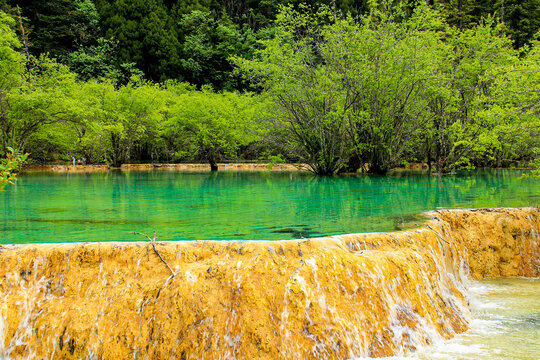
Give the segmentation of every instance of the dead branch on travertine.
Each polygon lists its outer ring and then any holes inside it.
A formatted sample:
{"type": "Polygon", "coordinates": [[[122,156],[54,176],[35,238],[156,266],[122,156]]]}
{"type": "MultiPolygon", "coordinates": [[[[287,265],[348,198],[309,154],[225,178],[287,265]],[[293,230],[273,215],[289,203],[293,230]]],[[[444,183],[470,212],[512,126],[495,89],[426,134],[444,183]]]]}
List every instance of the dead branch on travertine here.
{"type": "Polygon", "coordinates": [[[149,239],[154,251],[163,263],[167,266],[170,271],[172,275],[172,277],[175,277],[175,273],[171,267],[162,256],[159,252],[156,247],[156,242],[157,238],[155,230],[153,233],[153,238],[151,238],[147,235],[143,233],[133,231],[132,234],[140,235],[144,236],[149,239]]]}

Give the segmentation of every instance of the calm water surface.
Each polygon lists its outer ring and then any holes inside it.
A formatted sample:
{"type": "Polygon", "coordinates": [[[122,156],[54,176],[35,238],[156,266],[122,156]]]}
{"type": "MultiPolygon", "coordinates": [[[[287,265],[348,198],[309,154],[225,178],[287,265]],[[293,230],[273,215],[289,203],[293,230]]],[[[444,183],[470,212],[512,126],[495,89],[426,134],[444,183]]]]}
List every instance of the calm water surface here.
{"type": "Polygon", "coordinates": [[[22,174],[16,184],[0,192],[0,243],[111,241],[145,240],[125,232],[132,231],[149,233],[156,230],[160,240],[227,239],[286,239],[360,232],[394,231],[423,222],[418,213],[439,208],[512,207],[540,205],[540,179],[522,176],[528,172],[494,170],[471,172],[445,177],[400,173],[385,177],[365,176],[331,177],[315,177],[307,173],[247,172],[192,173],[158,171],[152,172],[113,172],[97,174],[22,174]]]}

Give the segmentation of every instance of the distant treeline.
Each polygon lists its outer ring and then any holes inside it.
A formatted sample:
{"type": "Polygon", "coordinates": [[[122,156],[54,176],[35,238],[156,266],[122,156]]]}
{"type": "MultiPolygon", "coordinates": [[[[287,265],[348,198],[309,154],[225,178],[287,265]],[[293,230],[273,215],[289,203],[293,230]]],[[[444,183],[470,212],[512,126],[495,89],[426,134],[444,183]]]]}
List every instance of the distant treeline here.
{"type": "Polygon", "coordinates": [[[28,39],[30,53],[37,57],[44,53],[66,65],[83,80],[102,77],[128,77],[134,73],[142,73],[146,79],[156,82],[172,79],[198,85],[211,85],[217,90],[244,90],[247,86],[238,75],[233,72],[234,66],[230,60],[231,55],[251,58],[260,47],[257,40],[270,38],[275,30],[274,21],[282,6],[289,5],[297,9],[303,6],[313,13],[325,5],[344,15],[349,15],[358,22],[375,7],[388,7],[403,5],[406,17],[410,16],[419,4],[430,4],[439,10],[447,23],[462,30],[472,28],[486,18],[491,17],[504,24],[504,31],[512,40],[513,47],[517,49],[530,42],[540,27],[540,0],[378,0],[311,0],[116,0],[0,0],[0,9],[16,17],[18,5],[28,39]]]}
{"type": "Polygon", "coordinates": [[[468,1],[323,1],[302,3],[286,1],[216,1],[103,0],[0,1],[0,154],[29,151],[32,161],[49,162],[77,159],[86,163],[164,162],[207,161],[213,166],[221,160],[301,161],[309,164],[318,175],[360,170],[366,163],[370,172],[381,173],[408,162],[429,162],[441,173],[463,167],[529,165],[537,161],[540,147],[540,49],[535,33],[539,26],[540,0],[468,1]]]}

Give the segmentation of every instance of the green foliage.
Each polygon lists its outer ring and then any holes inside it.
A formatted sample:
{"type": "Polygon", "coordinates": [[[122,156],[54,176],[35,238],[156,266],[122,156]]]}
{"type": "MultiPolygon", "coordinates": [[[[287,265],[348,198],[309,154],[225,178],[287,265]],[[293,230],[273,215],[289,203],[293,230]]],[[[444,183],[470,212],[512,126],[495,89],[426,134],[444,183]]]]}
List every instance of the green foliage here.
{"type": "Polygon", "coordinates": [[[523,56],[514,59],[510,64],[492,69],[490,75],[493,80],[491,96],[487,99],[489,106],[479,114],[486,121],[495,125],[491,135],[495,137],[493,147],[494,157],[491,165],[498,166],[509,166],[515,163],[525,164],[538,162],[540,149],[540,106],[538,92],[540,85],[540,44],[535,40],[523,56]]]}
{"type": "Polygon", "coordinates": [[[354,158],[352,172],[365,162],[371,163],[371,172],[385,172],[397,163],[409,142],[426,123],[427,94],[435,61],[439,37],[434,29],[441,26],[440,20],[426,8],[419,8],[414,16],[402,24],[394,21],[395,14],[375,11],[358,25],[349,18],[320,28],[333,14],[329,8],[312,15],[287,8],[278,18],[281,32],[273,39],[266,41],[264,49],[258,53],[258,59],[253,61],[237,60],[247,76],[264,87],[273,104],[273,112],[269,120],[281,147],[291,155],[309,164],[313,171],[320,174],[333,174],[354,158]]]}
{"type": "Polygon", "coordinates": [[[25,25],[29,26],[30,50],[34,56],[38,57],[42,54],[48,54],[52,57],[62,60],[66,59],[70,52],[76,50],[79,46],[91,44],[98,36],[99,16],[92,0],[44,0],[40,1],[24,0],[18,0],[9,2],[14,6],[20,6],[23,17],[27,20],[25,25]]]}
{"type": "Polygon", "coordinates": [[[157,81],[176,77],[179,73],[180,67],[180,54],[181,50],[176,24],[161,0],[117,0],[113,1],[95,1],[102,20],[102,33],[105,38],[114,39],[118,42],[117,64],[134,63],[150,79],[157,81]]]}
{"type": "Polygon", "coordinates": [[[428,94],[435,81],[433,70],[437,65],[441,51],[439,30],[443,24],[436,14],[426,7],[419,6],[408,19],[400,22],[395,20],[404,16],[397,8],[393,13],[373,12],[364,19],[361,26],[341,22],[329,28],[328,43],[324,53],[329,60],[325,60],[341,78],[346,94],[349,125],[348,130],[351,135],[354,156],[360,159],[360,164],[370,163],[369,172],[384,173],[399,163],[404,151],[426,126],[428,119],[426,110],[429,98],[428,94]]]}
{"type": "Polygon", "coordinates": [[[40,138],[33,138],[36,143],[46,143],[57,149],[57,158],[65,160],[72,156],[87,163],[97,163],[104,162],[114,167],[118,167],[126,162],[135,160],[146,154],[150,160],[159,158],[161,129],[167,109],[166,101],[169,94],[159,86],[134,77],[127,85],[117,88],[112,80],[99,82],[94,80],[84,83],[79,83],[72,95],[77,101],[77,112],[73,112],[71,118],[62,125],[64,131],[63,136],[58,136],[58,124],[48,125],[40,134],[40,138]]]}
{"type": "Polygon", "coordinates": [[[14,21],[6,14],[0,11],[0,88],[3,94],[18,86],[21,82],[21,75],[24,69],[24,58],[17,50],[21,45],[14,31],[13,32],[14,21]]]}
{"type": "Polygon", "coordinates": [[[288,154],[308,164],[316,174],[331,174],[336,172],[343,164],[350,149],[346,127],[347,120],[344,110],[346,106],[344,94],[336,74],[323,65],[326,59],[320,55],[324,40],[318,32],[317,24],[325,23],[331,16],[329,9],[314,14],[298,12],[288,7],[278,17],[279,31],[275,37],[265,41],[263,49],[257,53],[258,60],[236,59],[237,64],[251,81],[265,89],[264,95],[269,99],[271,106],[268,110],[267,127],[273,130],[269,135],[272,141],[288,154]]]}
{"type": "Polygon", "coordinates": [[[25,151],[28,139],[45,125],[69,121],[73,113],[78,111],[77,101],[71,93],[76,85],[75,74],[71,73],[68,68],[42,56],[36,63],[36,67],[30,72],[25,73],[25,79],[17,89],[12,89],[3,99],[6,109],[0,124],[0,130],[3,135],[4,147],[10,146],[18,151],[25,151]]]}
{"type": "MultiPolygon", "coordinates": [[[[27,57],[16,33],[21,26],[12,17],[0,11],[0,154],[31,152],[34,161],[65,161],[74,158],[90,163],[106,163],[116,167],[128,161],[208,161],[215,169],[217,161],[242,158],[265,159],[283,155],[287,161],[306,161],[317,174],[331,174],[341,171],[356,171],[368,162],[369,171],[383,173],[394,166],[408,162],[434,161],[440,173],[480,166],[514,166],[538,162],[540,147],[538,102],[539,46],[532,36],[538,29],[538,1],[436,0],[432,9],[422,2],[399,0],[309,1],[201,0],[197,1],[143,0],[48,0],[44,2],[23,1],[21,8],[32,54],[27,57]],[[233,90],[246,89],[243,77],[258,94],[241,94],[233,90]],[[511,47],[524,45],[518,53],[511,47]]],[[[15,2],[5,0],[0,7],[10,12],[15,2]]]]}
{"type": "Polygon", "coordinates": [[[273,166],[279,163],[284,163],[286,162],[281,155],[273,155],[269,156],[269,162],[267,166],[267,169],[270,170],[274,167],[273,166]]]}
{"type": "MultiPolygon", "coordinates": [[[[510,98],[510,92],[501,93],[503,87],[521,83],[533,89],[538,87],[534,60],[520,61],[508,38],[501,36],[503,27],[489,19],[469,29],[460,30],[446,25],[439,14],[424,5],[418,5],[411,11],[405,7],[373,7],[372,12],[358,24],[349,19],[332,22],[332,11],[328,9],[314,14],[308,12],[300,13],[288,7],[278,16],[279,32],[275,38],[266,41],[256,60],[236,59],[237,63],[252,82],[262,87],[272,104],[267,120],[277,143],[287,154],[309,164],[314,172],[327,175],[343,168],[353,172],[364,163],[370,163],[369,171],[382,173],[403,162],[405,156],[415,157],[414,149],[427,155],[428,162],[435,158],[439,173],[490,163],[504,155],[498,151],[508,143],[508,125],[501,124],[499,103],[505,100],[505,108],[522,126],[512,125],[512,133],[520,132],[520,144],[531,144],[538,133],[532,130],[523,132],[524,123],[537,130],[538,113],[527,114],[522,108],[508,106],[517,101],[510,98]],[[527,73],[527,78],[512,79],[508,77],[508,67],[519,61],[524,68],[519,73],[527,73]]],[[[511,147],[517,151],[509,157],[531,155],[526,146],[514,143],[511,147]]],[[[537,95],[534,91],[525,92],[523,88],[513,93],[537,95]]],[[[535,52],[531,51],[524,59],[534,57],[535,52]]]]}
{"type": "Polygon", "coordinates": [[[183,41],[181,65],[184,79],[199,86],[209,84],[219,89],[231,90],[239,87],[238,79],[233,78],[232,73],[233,67],[229,60],[230,56],[237,56],[250,57],[256,44],[256,34],[247,27],[240,28],[234,24],[225,16],[217,20],[213,19],[209,13],[194,11],[182,16],[180,23],[180,29],[183,34],[183,41]]]}
{"type": "Polygon", "coordinates": [[[85,81],[92,79],[102,79],[107,78],[123,84],[127,83],[132,76],[143,76],[144,74],[136,68],[134,63],[124,64],[117,65],[115,61],[117,42],[103,38],[97,39],[97,45],[93,45],[88,47],[82,47],[75,51],[69,54],[68,63],[71,70],[77,73],[79,79],[85,81]]]}
{"type": "Polygon", "coordinates": [[[74,82],[74,76],[64,67],[44,57],[32,61],[33,69],[30,71],[26,69],[26,58],[16,51],[20,45],[12,28],[14,22],[5,14],[0,12],[0,130],[2,145],[0,149],[0,153],[7,154],[9,148],[13,148],[17,152],[24,151],[26,142],[31,135],[36,132],[45,124],[54,122],[63,118],[69,110],[70,102],[65,100],[69,98],[68,94],[74,82]]]}
{"type": "MultiPolygon", "coordinates": [[[[435,4],[439,5],[441,9],[447,20],[448,24],[458,27],[460,30],[465,28],[469,28],[473,22],[479,18],[474,17],[473,14],[478,8],[477,7],[478,2],[473,0],[434,0],[435,4]]],[[[488,14],[482,13],[480,14],[485,16],[488,14]]],[[[484,11],[488,9],[484,9],[484,11]]]]}
{"type": "Polygon", "coordinates": [[[16,172],[20,170],[20,169],[27,159],[28,154],[23,154],[16,152],[11,148],[8,148],[8,152],[5,159],[0,159],[0,192],[6,185],[11,184],[15,181],[16,177],[16,172]]]}
{"type": "Polygon", "coordinates": [[[533,40],[540,27],[540,2],[536,0],[421,0],[191,0],[187,1],[165,0],[47,0],[43,1],[19,0],[1,0],[0,8],[16,16],[16,4],[21,7],[24,25],[27,29],[31,53],[37,57],[46,53],[61,63],[68,64],[84,79],[111,75],[125,78],[119,81],[125,84],[129,75],[141,71],[148,80],[159,81],[170,79],[190,82],[201,86],[208,83],[218,90],[241,90],[245,87],[232,73],[233,67],[228,58],[233,55],[249,58],[258,45],[255,40],[263,38],[271,32],[282,6],[288,6],[298,11],[315,13],[320,9],[328,9],[330,19],[349,14],[357,23],[363,15],[375,12],[382,12],[393,17],[394,21],[401,22],[413,16],[415,8],[427,3],[438,9],[449,24],[461,30],[470,29],[490,16],[505,25],[500,29],[513,38],[515,48],[519,48],[533,40]]]}
{"type": "Polygon", "coordinates": [[[150,160],[182,160],[197,161],[205,159],[214,165],[219,159],[236,157],[239,149],[257,140],[253,119],[257,106],[252,96],[233,93],[214,93],[208,87],[199,92],[189,85],[170,82],[159,86],[135,77],[128,84],[116,88],[114,81],[102,81],[74,82],[69,86],[63,85],[65,99],[57,100],[61,105],[55,113],[45,108],[42,114],[53,117],[44,123],[28,137],[26,147],[33,152],[34,159],[50,161],[51,157],[56,160],[65,161],[75,158],[88,163],[105,162],[115,168],[129,161],[150,160]]]}
{"type": "Polygon", "coordinates": [[[85,84],[81,89],[85,99],[83,105],[84,110],[80,115],[71,125],[76,135],[78,153],[83,155],[86,162],[104,161],[112,166],[117,167],[128,161],[137,146],[142,146],[156,137],[164,103],[158,86],[143,82],[134,77],[131,82],[117,90],[112,82],[100,82],[92,81],[85,84]]]}
{"type": "Polygon", "coordinates": [[[540,29],[540,2],[537,0],[497,0],[493,1],[485,0],[476,1],[468,0],[434,0],[434,5],[440,7],[444,16],[449,24],[457,27],[461,30],[466,29],[470,29],[484,20],[490,17],[497,19],[500,23],[504,23],[504,29],[511,37],[514,42],[514,47],[519,48],[533,40],[536,32],[540,29]]]}
{"type": "Polygon", "coordinates": [[[498,0],[493,2],[493,11],[504,23],[508,31],[508,33],[514,41],[515,48],[519,48],[531,42],[540,28],[540,1],[536,0],[498,0]]]}
{"type": "Polygon", "coordinates": [[[175,103],[170,109],[164,127],[164,135],[176,150],[174,155],[179,159],[194,161],[204,159],[209,162],[213,170],[217,170],[217,162],[225,157],[234,159],[240,147],[255,141],[257,137],[252,119],[256,110],[253,98],[249,95],[240,95],[236,93],[216,93],[205,87],[202,91],[191,91],[178,95],[175,99],[175,103]]]}
{"type": "Polygon", "coordinates": [[[6,152],[8,145],[7,141],[9,128],[8,127],[8,121],[6,113],[9,109],[9,104],[6,98],[10,93],[21,85],[22,81],[22,76],[24,69],[24,57],[16,51],[20,44],[12,28],[14,21],[4,13],[0,11],[0,128],[2,139],[2,145],[0,151],[6,152]]]}
{"type": "Polygon", "coordinates": [[[492,85],[495,79],[493,75],[494,69],[502,69],[516,61],[516,53],[511,49],[509,39],[499,36],[500,28],[488,22],[460,32],[449,27],[446,31],[448,35],[446,52],[437,70],[439,86],[433,87],[429,107],[432,119],[431,131],[424,134],[429,136],[439,172],[447,172],[459,167],[472,167],[475,158],[482,154],[486,156],[492,149],[496,140],[497,119],[482,116],[483,111],[487,108],[492,97],[492,85]]]}

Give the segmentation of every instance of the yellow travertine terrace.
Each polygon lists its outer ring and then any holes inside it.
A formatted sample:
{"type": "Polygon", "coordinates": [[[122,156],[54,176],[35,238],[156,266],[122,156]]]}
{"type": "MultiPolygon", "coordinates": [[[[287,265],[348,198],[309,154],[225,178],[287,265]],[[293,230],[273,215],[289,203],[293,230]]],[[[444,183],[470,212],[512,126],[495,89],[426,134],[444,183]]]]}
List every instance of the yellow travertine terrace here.
{"type": "Polygon", "coordinates": [[[3,245],[0,250],[0,358],[19,359],[334,359],[401,354],[441,338],[448,338],[467,329],[470,319],[465,286],[468,279],[505,276],[540,276],[540,208],[515,209],[447,210],[427,213],[432,218],[420,229],[391,233],[353,234],[306,240],[276,241],[237,241],[158,242],[155,248],[174,272],[174,276],[149,243],[92,243],[3,245]]]}

